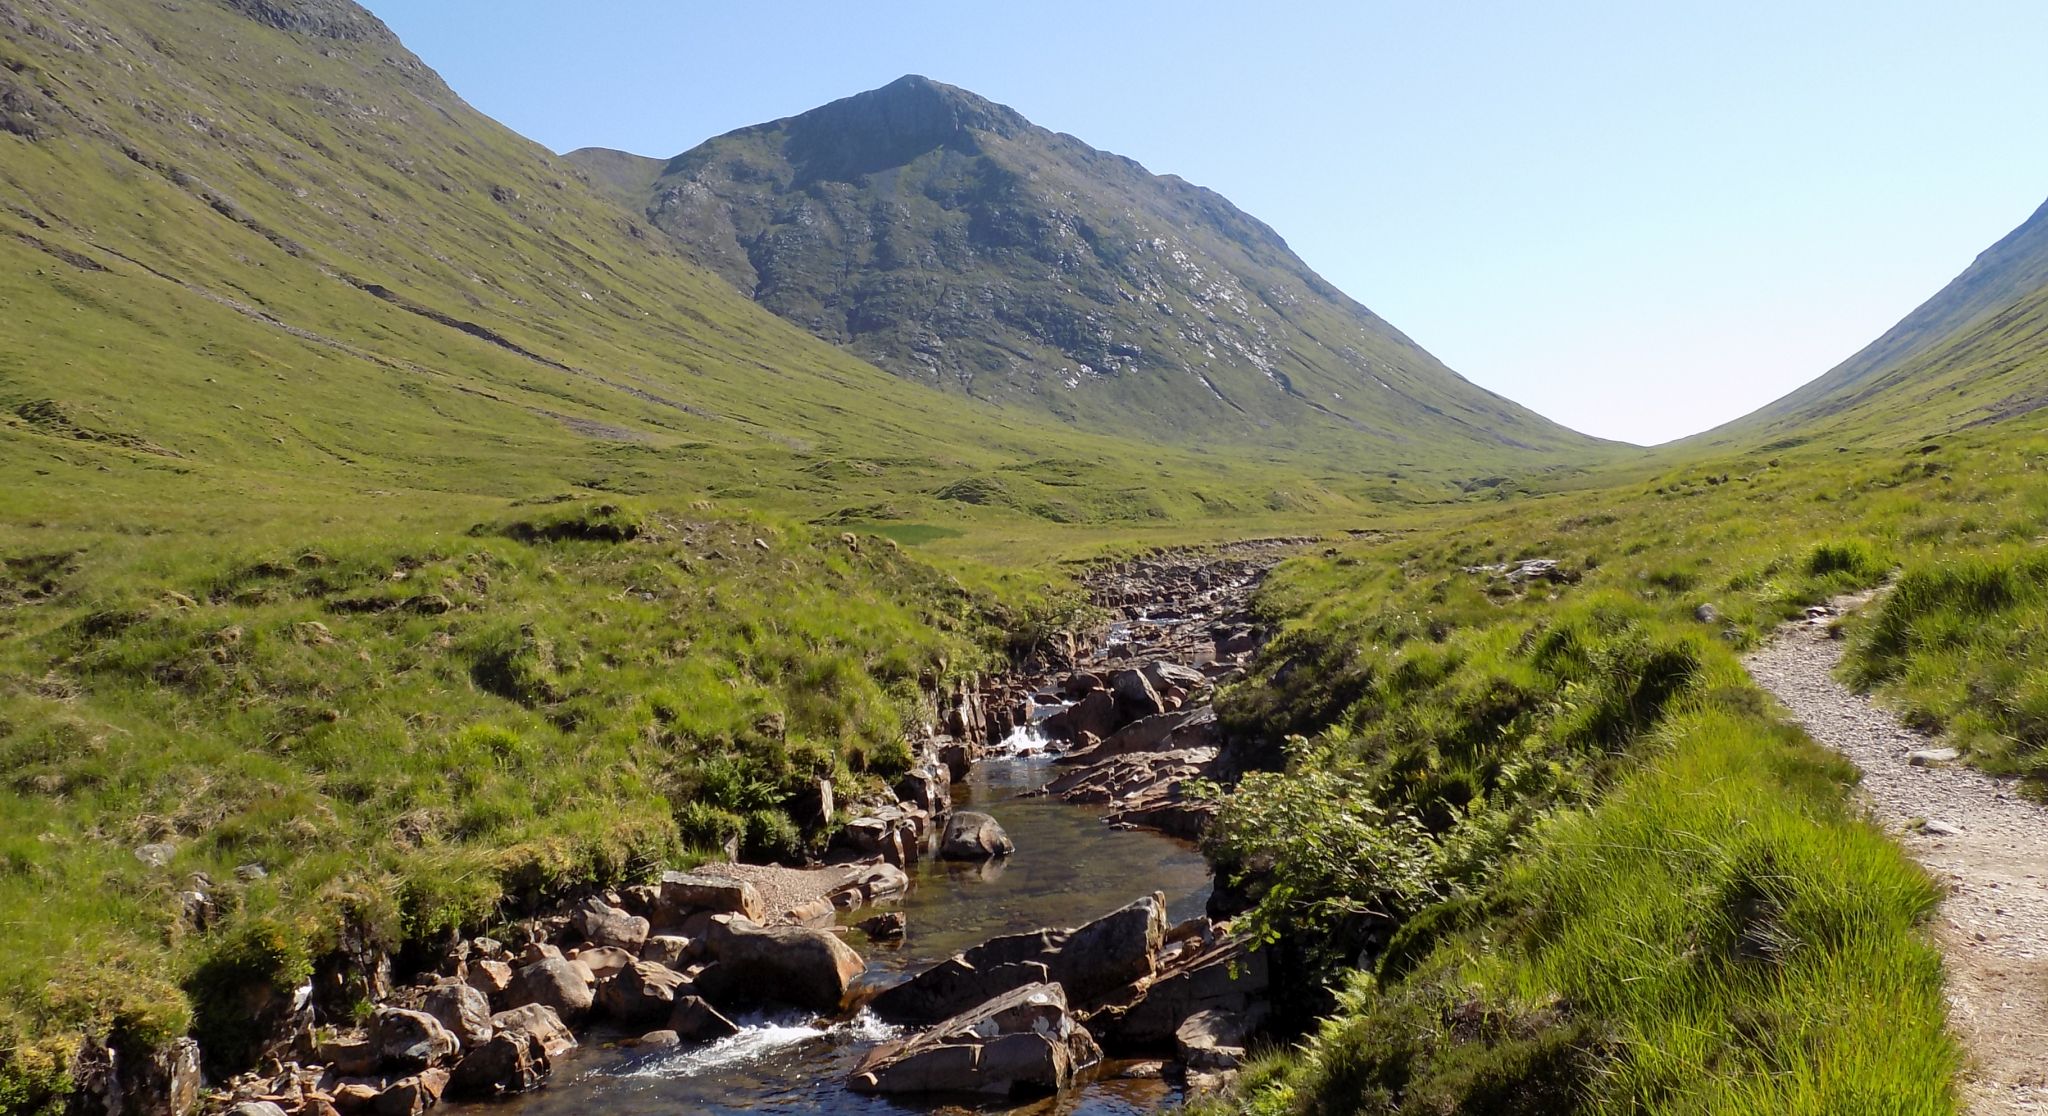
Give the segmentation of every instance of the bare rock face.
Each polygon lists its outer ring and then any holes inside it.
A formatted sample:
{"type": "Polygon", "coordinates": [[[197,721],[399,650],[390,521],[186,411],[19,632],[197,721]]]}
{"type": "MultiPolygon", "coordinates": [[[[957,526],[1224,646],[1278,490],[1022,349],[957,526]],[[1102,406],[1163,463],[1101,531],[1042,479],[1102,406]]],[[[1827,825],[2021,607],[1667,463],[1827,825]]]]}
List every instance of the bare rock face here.
{"type": "Polygon", "coordinates": [[[913,1039],[879,1048],[849,1081],[854,1091],[885,1094],[947,1093],[998,1096],[1056,1092],[1071,1084],[1077,1072],[1100,1060],[1100,1051],[1084,1026],[1070,1013],[1064,991],[1056,984],[1029,984],[944,1022],[913,1039]]]}
{"type": "Polygon", "coordinates": [[[698,975],[696,985],[705,997],[718,1004],[752,1003],[766,999],[822,1012],[836,1012],[843,1006],[852,983],[865,969],[861,957],[830,931],[791,926],[765,928],[735,915],[713,921],[706,948],[715,962],[698,975]]]}
{"type": "Polygon", "coordinates": [[[1014,844],[992,816],[974,811],[958,811],[949,818],[939,849],[941,859],[964,860],[985,860],[1008,856],[1014,849],[1014,844]]]}

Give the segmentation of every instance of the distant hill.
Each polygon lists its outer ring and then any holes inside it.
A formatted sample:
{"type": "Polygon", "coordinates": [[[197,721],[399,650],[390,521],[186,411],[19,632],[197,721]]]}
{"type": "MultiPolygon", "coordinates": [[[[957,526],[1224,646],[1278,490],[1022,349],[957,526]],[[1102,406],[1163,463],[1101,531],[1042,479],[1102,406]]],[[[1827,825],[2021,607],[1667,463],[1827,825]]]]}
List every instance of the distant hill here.
{"type": "Polygon", "coordinates": [[[2048,203],[1981,255],[1958,277],[1871,344],[1813,382],[1749,415],[1689,440],[1687,444],[1718,445],[1764,440],[1909,441],[2015,417],[2048,405],[2048,203]]]}
{"type": "Polygon", "coordinates": [[[1462,379],[1392,326],[1321,279],[1269,228],[1215,193],[1037,126],[1007,107],[923,77],[911,76],[806,113],[719,136],[665,164],[592,148],[568,157],[617,189],[643,184],[647,217],[742,291],[785,318],[908,379],[1010,406],[1044,412],[1080,427],[1194,445],[1233,441],[1271,448],[1312,448],[1386,464],[1527,462],[1562,453],[1583,455],[1598,444],[1462,379]]]}

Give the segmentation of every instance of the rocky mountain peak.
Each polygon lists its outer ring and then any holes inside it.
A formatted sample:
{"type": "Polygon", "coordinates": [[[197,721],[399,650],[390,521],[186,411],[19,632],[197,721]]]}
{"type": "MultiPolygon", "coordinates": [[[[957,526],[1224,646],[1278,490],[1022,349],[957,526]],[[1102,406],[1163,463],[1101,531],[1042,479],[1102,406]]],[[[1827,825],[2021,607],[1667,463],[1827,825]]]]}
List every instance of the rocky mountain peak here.
{"type": "Polygon", "coordinates": [[[853,95],[767,127],[787,128],[789,155],[804,179],[850,180],[909,162],[937,148],[948,147],[968,153],[979,153],[978,132],[1012,137],[1030,126],[1020,114],[961,89],[918,75],[907,75],[880,88],[853,95]]]}

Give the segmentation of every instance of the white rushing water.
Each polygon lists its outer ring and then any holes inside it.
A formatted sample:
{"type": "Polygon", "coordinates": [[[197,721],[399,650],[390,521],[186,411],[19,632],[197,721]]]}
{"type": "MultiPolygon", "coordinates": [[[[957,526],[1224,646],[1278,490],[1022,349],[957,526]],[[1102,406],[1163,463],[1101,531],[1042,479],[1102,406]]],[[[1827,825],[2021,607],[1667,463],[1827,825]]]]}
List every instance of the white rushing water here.
{"type": "Polygon", "coordinates": [[[686,1078],[740,1068],[753,1063],[786,1055],[793,1049],[818,1040],[872,1046],[899,1036],[902,1029],[885,1024],[865,1009],[851,1020],[827,1025],[814,1016],[744,1016],[738,1022],[740,1032],[708,1044],[636,1064],[615,1074],[620,1077],[665,1079],[686,1078]]]}

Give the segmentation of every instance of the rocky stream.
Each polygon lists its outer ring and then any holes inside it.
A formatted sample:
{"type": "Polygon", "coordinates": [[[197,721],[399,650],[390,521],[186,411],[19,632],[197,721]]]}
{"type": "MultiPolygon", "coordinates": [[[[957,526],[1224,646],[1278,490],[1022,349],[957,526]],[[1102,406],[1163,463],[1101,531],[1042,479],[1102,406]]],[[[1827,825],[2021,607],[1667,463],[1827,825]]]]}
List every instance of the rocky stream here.
{"type": "MultiPolygon", "coordinates": [[[[917,760],[890,800],[837,804],[847,818],[823,863],[800,867],[727,863],[662,874],[660,882],[586,896],[569,908],[518,924],[518,941],[457,940],[408,984],[384,988],[363,1027],[301,1027],[265,1068],[211,1095],[208,1107],[244,1116],[413,1115],[428,1109],[529,1116],[590,1112],[882,1112],[952,1103],[990,1111],[1113,1113],[1148,1111],[1227,1080],[1265,1017],[1265,959],[1236,940],[1194,844],[1215,806],[1182,792],[1189,778],[1234,779],[1237,765],[1209,703],[1217,685],[1240,676],[1262,636],[1245,611],[1250,592],[1293,539],[1147,557],[1099,569],[1089,585],[1109,624],[1032,652],[1013,674],[942,696],[913,745],[917,760]]],[[[835,810],[826,784],[819,807],[835,810]]]]}

